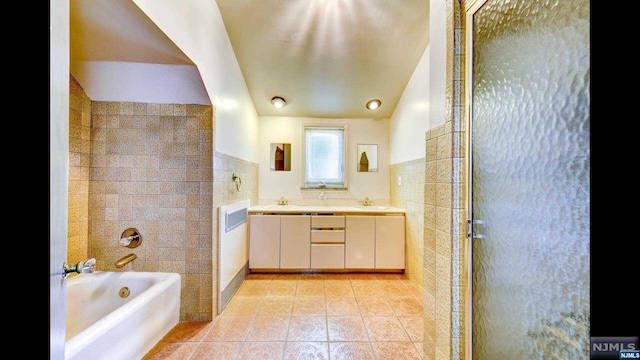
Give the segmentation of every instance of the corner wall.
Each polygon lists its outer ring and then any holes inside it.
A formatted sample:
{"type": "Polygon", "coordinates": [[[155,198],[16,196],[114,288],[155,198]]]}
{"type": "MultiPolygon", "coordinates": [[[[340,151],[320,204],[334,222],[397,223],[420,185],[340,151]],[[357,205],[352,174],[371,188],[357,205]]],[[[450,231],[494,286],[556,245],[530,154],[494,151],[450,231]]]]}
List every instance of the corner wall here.
{"type": "Polygon", "coordinates": [[[425,158],[421,158],[401,163],[395,164],[390,167],[391,197],[391,206],[397,207],[405,209],[406,223],[406,268],[405,273],[412,284],[420,288],[424,288],[424,273],[423,269],[424,253],[423,255],[424,229],[425,187],[425,169],[426,163],[425,158]]]}
{"type": "Polygon", "coordinates": [[[75,264],[89,257],[88,247],[89,221],[89,179],[90,167],[91,101],[74,77],[70,75],[69,84],[69,174],[68,189],[69,193],[68,204],[68,215],[67,222],[68,226],[67,241],[67,264],[75,264]]]}
{"type": "Polygon", "coordinates": [[[465,156],[466,124],[464,120],[464,91],[462,58],[463,54],[461,14],[461,4],[454,0],[431,0],[431,14],[442,21],[440,32],[444,30],[444,36],[434,49],[445,46],[446,61],[444,110],[445,120],[443,124],[429,130],[426,136],[424,252],[425,321],[424,326],[424,358],[429,359],[465,359],[464,317],[466,274],[463,270],[466,255],[463,250],[465,239],[466,200],[465,195],[466,161],[465,156]]]}

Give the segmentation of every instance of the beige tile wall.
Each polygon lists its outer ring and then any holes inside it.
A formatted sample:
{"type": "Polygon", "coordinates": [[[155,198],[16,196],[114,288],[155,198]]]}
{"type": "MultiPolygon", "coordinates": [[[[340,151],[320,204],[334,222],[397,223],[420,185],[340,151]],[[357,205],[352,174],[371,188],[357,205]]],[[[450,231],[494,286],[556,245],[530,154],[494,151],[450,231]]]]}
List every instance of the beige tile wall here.
{"type": "Polygon", "coordinates": [[[423,264],[425,189],[424,183],[425,177],[425,159],[421,158],[390,166],[390,175],[391,205],[397,207],[406,209],[406,268],[405,273],[411,282],[420,288],[423,288],[423,264]],[[398,185],[398,178],[401,177],[401,185],[398,185]]]}
{"type": "Polygon", "coordinates": [[[88,217],[89,197],[90,145],[90,130],[91,102],[78,82],[70,75],[69,114],[69,173],[68,196],[68,215],[67,264],[75,264],[89,257],[88,243],[89,215],[88,217]]]}
{"type": "Polygon", "coordinates": [[[465,182],[465,137],[464,102],[462,25],[461,20],[462,12],[459,2],[446,0],[447,15],[446,94],[447,107],[445,123],[426,132],[425,199],[424,222],[424,279],[425,301],[424,344],[424,359],[464,359],[464,300],[465,279],[464,265],[466,261],[463,249],[465,239],[464,224],[466,217],[464,180],[465,182]]]}
{"type": "Polygon", "coordinates": [[[90,208],[89,254],[97,259],[97,269],[113,271],[145,271],[176,272],[182,275],[181,320],[205,320],[211,318],[212,254],[213,134],[213,110],[211,106],[197,105],[118,102],[92,102],[91,135],[90,208]],[[132,227],[138,229],[143,237],[142,245],[133,249],[120,246],[118,242],[122,231],[132,227]],[[136,254],[138,258],[121,269],[115,269],[115,261],[130,253],[136,254]]]}

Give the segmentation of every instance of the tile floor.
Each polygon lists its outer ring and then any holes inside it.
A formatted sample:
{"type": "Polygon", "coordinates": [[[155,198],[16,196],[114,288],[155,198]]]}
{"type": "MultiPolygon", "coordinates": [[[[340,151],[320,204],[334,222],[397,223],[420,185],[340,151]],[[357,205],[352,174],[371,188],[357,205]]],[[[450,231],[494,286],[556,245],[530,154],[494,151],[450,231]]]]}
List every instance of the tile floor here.
{"type": "Polygon", "coordinates": [[[143,360],[216,359],[242,360],[295,359],[359,360],[364,359],[422,359],[423,323],[423,304],[421,292],[402,274],[315,274],[250,274],[243,283],[222,313],[210,322],[180,322],[145,356],[143,360]]]}

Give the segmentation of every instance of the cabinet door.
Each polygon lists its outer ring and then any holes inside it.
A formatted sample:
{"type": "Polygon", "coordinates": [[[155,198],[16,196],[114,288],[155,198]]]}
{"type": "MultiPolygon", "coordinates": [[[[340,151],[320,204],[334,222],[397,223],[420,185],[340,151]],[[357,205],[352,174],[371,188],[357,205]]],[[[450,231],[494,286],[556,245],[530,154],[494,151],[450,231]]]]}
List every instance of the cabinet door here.
{"type": "Polygon", "coordinates": [[[280,264],[280,268],[285,269],[306,269],[310,268],[310,222],[310,216],[306,215],[281,215],[281,231],[280,264]]]}
{"type": "Polygon", "coordinates": [[[280,252],[280,216],[276,215],[251,215],[249,218],[249,268],[258,269],[275,269],[279,268],[280,252]]]}
{"type": "Polygon", "coordinates": [[[405,216],[376,216],[375,229],[376,247],[376,256],[375,269],[405,269],[405,216]]]}
{"type": "Polygon", "coordinates": [[[345,268],[352,269],[373,269],[375,264],[375,216],[347,216],[345,230],[345,268]]]}

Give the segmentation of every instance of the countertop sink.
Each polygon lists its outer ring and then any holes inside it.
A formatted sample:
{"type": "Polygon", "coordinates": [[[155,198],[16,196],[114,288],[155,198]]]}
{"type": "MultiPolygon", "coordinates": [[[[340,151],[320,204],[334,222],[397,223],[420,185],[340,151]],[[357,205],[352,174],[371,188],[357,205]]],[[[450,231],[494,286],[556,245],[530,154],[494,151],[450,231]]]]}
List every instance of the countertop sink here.
{"type": "Polygon", "coordinates": [[[355,208],[365,210],[385,210],[389,208],[390,207],[384,206],[376,206],[370,205],[368,206],[354,206],[355,208]]]}
{"type": "Polygon", "coordinates": [[[293,210],[299,208],[299,206],[293,205],[258,205],[260,206],[256,206],[256,208],[261,208],[267,210],[293,210]]]}
{"type": "Polygon", "coordinates": [[[378,213],[403,213],[406,212],[402,209],[386,206],[378,206],[374,205],[370,206],[366,206],[362,205],[358,206],[344,206],[314,205],[280,205],[271,204],[267,205],[257,205],[250,208],[249,212],[253,213],[296,214],[307,214],[320,213],[324,214],[335,213],[378,213]]]}

